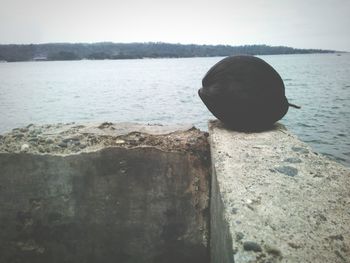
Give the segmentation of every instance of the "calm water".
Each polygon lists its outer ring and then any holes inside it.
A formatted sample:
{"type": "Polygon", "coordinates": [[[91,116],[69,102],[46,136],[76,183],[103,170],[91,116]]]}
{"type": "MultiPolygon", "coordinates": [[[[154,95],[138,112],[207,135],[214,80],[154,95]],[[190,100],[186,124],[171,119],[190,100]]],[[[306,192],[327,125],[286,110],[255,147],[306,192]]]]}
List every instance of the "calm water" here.
{"type": "MultiPolygon", "coordinates": [[[[201,85],[201,79],[210,67],[223,58],[187,58],[185,59],[155,59],[133,60],[54,62],[38,62],[0,63],[0,133],[31,123],[41,124],[45,123],[107,121],[117,122],[124,121],[155,123],[193,123],[201,129],[206,129],[206,121],[212,117],[196,94],[201,85]]],[[[279,72],[285,83],[287,96],[291,102],[302,106],[301,110],[291,109],[281,122],[304,141],[312,145],[315,150],[350,166],[350,54],[337,55],[333,54],[293,55],[261,56],[279,72]]]]}

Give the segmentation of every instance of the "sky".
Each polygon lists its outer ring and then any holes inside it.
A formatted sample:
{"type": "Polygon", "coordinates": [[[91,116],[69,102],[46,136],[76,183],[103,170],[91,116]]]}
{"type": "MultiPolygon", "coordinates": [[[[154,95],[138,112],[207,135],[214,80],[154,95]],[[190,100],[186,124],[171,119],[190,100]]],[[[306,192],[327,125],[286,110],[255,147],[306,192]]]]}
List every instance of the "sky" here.
{"type": "Polygon", "coordinates": [[[264,44],[276,46],[280,45],[298,48],[317,48],[350,51],[350,0],[174,0],[0,0],[0,44],[19,44],[61,42],[126,42],[161,42],[191,44],[214,44],[237,45],[264,44]]]}

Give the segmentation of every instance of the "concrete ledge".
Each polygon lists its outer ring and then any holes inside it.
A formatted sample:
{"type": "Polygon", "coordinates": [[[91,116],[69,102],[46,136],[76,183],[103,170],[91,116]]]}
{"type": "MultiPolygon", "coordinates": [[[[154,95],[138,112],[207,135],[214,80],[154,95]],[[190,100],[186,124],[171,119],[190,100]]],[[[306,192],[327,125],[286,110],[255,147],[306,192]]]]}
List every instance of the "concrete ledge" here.
{"type": "Polygon", "coordinates": [[[272,130],[259,133],[240,133],[225,129],[219,121],[209,123],[209,128],[212,160],[211,231],[211,263],[230,262],[343,262],[350,262],[350,173],[348,169],[315,153],[307,146],[290,133],[282,126],[277,124],[272,130]]]}
{"type": "Polygon", "coordinates": [[[315,153],[279,124],[271,130],[259,133],[240,133],[225,129],[219,121],[210,122],[211,166],[209,146],[206,134],[190,126],[169,126],[106,123],[91,125],[64,124],[39,126],[30,125],[0,136],[0,257],[0,262],[15,263],[97,262],[142,263],[209,262],[209,243],[211,263],[250,262],[350,262],[350,173],[348,169],[315,153]]]}
{"type": "Polygon", "coordinates": [[[210,172],[209,147],[206,134],[192,127],[182,128],[104,123],[100,125],[64,125],[30,126],[0,136],[0,262],[13,263],[112,263],[157,263],[170,262],[209,263],[208,237],[209,219],[209,176],[210,172]]]}

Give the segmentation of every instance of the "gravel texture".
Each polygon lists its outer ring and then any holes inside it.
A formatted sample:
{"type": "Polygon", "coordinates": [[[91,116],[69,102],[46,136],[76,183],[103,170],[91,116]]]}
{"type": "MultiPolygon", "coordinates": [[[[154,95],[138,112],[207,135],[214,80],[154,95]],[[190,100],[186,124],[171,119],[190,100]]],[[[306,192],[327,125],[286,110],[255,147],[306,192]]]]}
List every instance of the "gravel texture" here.
{"type": "Polygon", "coordinates": [[[222,216],[230,234],[229,240],[211,240],[211,242],[222,242],[231,243],[232,249],[232,260],[237,263],[248,262],[350,262],[350,172],[348,168],[312,151],[310,147],[291,134],[281,125],[276,124],[272,130],[256,133],[245,133],[228,130],[219,122],[212,122],[209,129],[213,169],[214,173],[212,183],[221,198],[222,208],[214,217],[222,216]]]}

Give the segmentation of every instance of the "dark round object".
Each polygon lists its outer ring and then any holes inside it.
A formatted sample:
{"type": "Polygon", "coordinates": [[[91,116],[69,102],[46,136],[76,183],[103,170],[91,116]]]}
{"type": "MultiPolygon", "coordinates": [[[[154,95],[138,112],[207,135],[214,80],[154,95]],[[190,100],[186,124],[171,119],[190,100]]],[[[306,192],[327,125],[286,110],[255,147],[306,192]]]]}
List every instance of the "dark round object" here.
{"type": "Polygon", "coordinates": [[[270,127],[287,113],[289,105],[287,98],[285,96],[285,88],[282,80],[279,74],[267,63],[262,59],[252,56],[232,56],[224,59],[213,66],[207,73],[202,81],[202,87],[198,92],[200,97],[212,114],[220,120],[226,125],[237,130],[259,130],[266,129],[270,127]]]}

